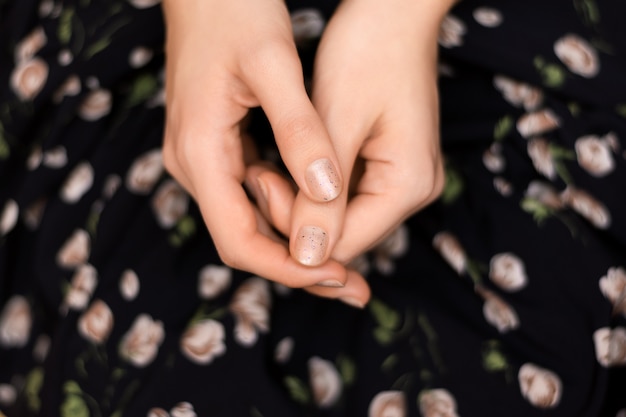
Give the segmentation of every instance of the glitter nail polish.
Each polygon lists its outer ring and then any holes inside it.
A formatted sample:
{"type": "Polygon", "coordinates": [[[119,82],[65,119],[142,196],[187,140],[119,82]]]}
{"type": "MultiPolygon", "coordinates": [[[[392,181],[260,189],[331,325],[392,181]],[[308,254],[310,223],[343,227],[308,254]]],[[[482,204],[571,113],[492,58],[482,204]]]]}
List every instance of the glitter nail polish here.
{"type": "Polygon", "coordinates": [[[339,177],[336,169],[332,162],[328,159],[322,158],[311,163],[307,168],[305,175],[308,188],[313,195],[325,201],[330,201],[334,199],[339,195],[341,188],[339,177]]]}
{"type": "Polygon", "coordinates": [[[303,226],[300,229],[294,242],[294,255],[301,264],[309,266],[316,266],[320,264],[324,258],[328,243],[328,234],[322,229],[315,226],[303,226]]]}

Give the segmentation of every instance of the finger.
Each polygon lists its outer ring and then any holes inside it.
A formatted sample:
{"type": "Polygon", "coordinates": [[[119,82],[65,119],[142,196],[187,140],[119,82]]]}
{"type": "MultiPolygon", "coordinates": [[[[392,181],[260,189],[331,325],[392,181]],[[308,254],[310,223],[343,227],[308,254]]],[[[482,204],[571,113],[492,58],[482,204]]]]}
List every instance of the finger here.
{"type": "Polygon", "coordinates": [[[361,309],[365,307],[371,296],[371,291],[369,286],[363,277],[357,272],[352,270],[348,270],[347,280],[344,287],[340,288],[336,288],[317,286],[306,287],[305,290],[312,294],[323,297],[337,299],[351,306],[361,309]]]}
{"type": "Polygon", "coordinates": [[[299,287],[317,284],[321,282],[334,282],[342,286],[346,279],[345,269],[339,263],[332,261],[314,269],[303,266],[292,259],[286,247],[259,232],[257,220],[254,209],[242,187],[239,179],[234,177],[228,162],[222,159],[213,157],[217,153],[209,146],[217,140],[207,140],[203,149],[199,149],[190,157],[193,175],[193,183],[204,185],[196,187],[197,200],[205,222],[210,232],[222,260],[231,267],[244,270],[291,287],[299,287]]]}
{"type": "Polygon", "coordinates": [[[273,167],[263,164],[254,164],[247,168],[245,184],[250,193],[254,196],[257,206],[264,217],[270,224],[284,236],[289,236],[290,225],[291,221],[291,213],[295,198],[295,192],[290,182],[280,173],[273,167]]]}
{"type": "Polygon", "coordinates": [[[293,236],[291,241],[295,241],[291,253],[301,257],[306,260],[300,262],[306,265],[317,265],[326,261],[331,247],[331,237],[324,231],[339,229],[340,224],[328,228],[328,225],[333,216],[325,214],[334,211],[339,214],[339,218],[343,218],[343,206],[336,207],[343,202],[343,198],[321,205],[313,204],[301,194],[297,198],[290,183],[279,173],[264,165],[256,164],[247,168],[245,186],[255,198],[256,203],[263,216],[284,236],[293,236]],[[311,218],[311,208],[318,208],[316,220],[310,221],[302,220],[311,218]],[[306,241],[308,232],[311,236],[307,238],[313,240],[306,241]]]}
{"type": "Polygon", "coordinates": [[[169,174],[195,199],[196,195],[195,190],[192,183],[187,175],[176,159],[175,155],[173,152],[172,148],[169,148],[164,145],[162,153],[164,167],[169,174]]]}
{"type": "Polygon", "coordinates": [[[268,221],[258,209],[258,208],[254,208],[255,216],[257,223],[257,229],[261,234],[266,236],[272,240],[279,243],[283,244],[283,246],[286,246],[286,242],[282,237],[277,234],[268,221]]]}
{"type": "MultiPolygon", "coordinates": [[[[347,269],[346,281],[343,287],[338,287],[331,281],[325,282],[326,286],[318,284],[314,286],[306,287],[305,290],[310,293],[321,297],[337,299],[342,302],[356,308],[362,309],[370,299],[371,293],[369,286],[361,274],[353,270],[347,269]]],[[[273,240],[286,246],[286,242],[277,235],[259,210],[255,210],[256,218],[259,231],[273,240]]]]}
{"type": "Polygon", "coordinates": [[[432,202],[438,196],[442,186],[443,174],[440,162],[436,160],[433,167],[418,171],[408,177],[411,181],[398,183],[391,180],[385,181],[384,177],[396,174],[397,170],[390,170],[388,166],[384,166],[379,169],[373,168],[374,163],[370,162],[370,171],[365,173],[357,190],[357,195],[351,199],[348,205],[345,218],[344,231],[341,238],[337,243],[332,254],[333,258],[345,264],[382,241],[410,216],[432,202]],[[384,189],[368,185],[383,178],[384,189]],[[389,171],[384,173],[379,171],[389,171]]]}
{"type": "Polygon", "coordinates": [[[290,251],[295,259],[303,265],[312,266],[320,265],[327,261],[334,244],[341,233],[345,201],[337,201],[343,190],[343,182],[336,155],[326,129],[307,95],[304,85],[301,66],[295,48],[283,45],[270,50],[272,55],[256,57],[255,62],[260,65],[253,67],[244,80],[257,97],[271,124],[282,159],[300,190],[296,198],[290,231],[290,251]]]}
{"type": "Polygon", "coordinates": [[[213,198],[206,198],[200,193],[200,206],[206,214],[205,220],[212,235],[219,253],[225,263],[234,268],[246,270],[252,273],[281,283],[290,287],[301,287],[331,280],[343,285],[346,279],[344,268],[336,262],[332,261],[314,269],[305,267],[292,259],[286,247],[260,233],[252,207],[240,185],[234,181],[230,184],[226,183],[231,189],[219,187],[217,191],[221,197],[219,203],[213,198]]]}
{"type": "Polygon", "coordinates": [[[321,204],[312,203],[301,193],[296,196],[289,182],[281,174],[256,166],[248,170],[246,177],[246,187],[255,197],[256,204],[263,215],[281,234],[291,240],[290,252],[300,264],[311,266],[317,266],[326,262],[342,227],[340,221],[343,217],[344,207],[340,205],[344,198],[338,199],[332,202],[321,204]],[[335,236],[329,234],[327,230],[336,231],[335,236]]]}
{"type": "Polygon", "coordinates": [[[301,65],[294,44],[277,43],[271,47],[264,48],[251,60],[253,64],[243,68],[244,80],[258,100],[269,120],[282,158],[297,185],[311,201],[320,202],[333,201],[342,191],[342,178],[333,146],[327,132],[311,102],[305,89],[301,65]]]}

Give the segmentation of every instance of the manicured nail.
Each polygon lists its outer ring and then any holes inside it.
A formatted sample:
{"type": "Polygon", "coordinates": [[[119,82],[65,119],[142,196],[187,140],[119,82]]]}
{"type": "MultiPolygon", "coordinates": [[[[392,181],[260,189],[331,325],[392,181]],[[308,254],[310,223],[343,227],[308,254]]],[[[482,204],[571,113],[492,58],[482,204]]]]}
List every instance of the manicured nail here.
{"type": "Polygon", "coordinates": [[[325,201],[329,201],[335,199],[339,194],[341,190],[341,187],[338,174],[336,169],[332,162],[328,159],[324,158],[312,162],[308,167],[305,174],[306,181],[310,191],[313,195],[325,201]]]}
{"type": "Polygon", "coordinates": [[[309,266],[316,266],[320,264],[324,258],[328,243],[328,235],[323,229],[313,226],[303,226],[298,233],[294,245],[294,254],[296,258],[301,264],[309,266]]]}
{"type": "Polygon", "coordinates": [[[359,300],[353,297],[347,296],[343,296],[345,297],[340,297],[339,300],[351,306],[359,309],[363,309],[365,306],[365,304],[359,300]]]}
{"type": "Polygon", "coordinates": [[[328,280],[324,280],[320,282],[317,283],[318,286],[327,287],[332,287],[337,288],[344,287],[344,284],[337,280],[329,279],[328,280]]]}

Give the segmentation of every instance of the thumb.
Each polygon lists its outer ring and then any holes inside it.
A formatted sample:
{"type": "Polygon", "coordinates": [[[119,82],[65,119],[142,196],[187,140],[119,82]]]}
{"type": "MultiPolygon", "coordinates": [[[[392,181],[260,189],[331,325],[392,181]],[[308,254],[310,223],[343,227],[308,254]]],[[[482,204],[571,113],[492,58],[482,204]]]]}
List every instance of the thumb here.
{"type": "Polygon", "coordinates": [[[290,233],[290,251],[293,257],[301,263],[310,266],[320,265],[326,261],[342,230],[345,207],[345,198],[336,198],[343,194],[343,181],[337,157],[327,130],[309,98],[305,89],[301,65],[294,45],[286,43],[276,45],[259,52],[262,57],[256,57],[255,65],[243,71],[246,83],[253,93],[268,117],[283,161],[300,190],[296,199],[295,210],[292,214],[290,233]]]}
{"type": "Polygon", "coordinates": [[[313,202],[325,202],[334,200],[342,191],[342,177],[338,167],[338,161],[328,133],[307,94],[304,84],[301,65],[295,46],[286,42],[266,48],[255,57],[254,63],[247,66],[243,72],[246,83],[253,93],[263,109],[271,125],[277,145],[284,163],[301,191],[313,202]]]}

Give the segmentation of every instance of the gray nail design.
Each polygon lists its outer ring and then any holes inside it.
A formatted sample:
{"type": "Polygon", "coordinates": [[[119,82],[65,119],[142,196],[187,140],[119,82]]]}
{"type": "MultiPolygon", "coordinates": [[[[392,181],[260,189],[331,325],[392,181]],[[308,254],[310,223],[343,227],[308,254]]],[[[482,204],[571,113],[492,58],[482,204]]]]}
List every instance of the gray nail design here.
{"type": "Polygon", "coordinates": [[[294,244],[294,255],[301,264],[309,266],[316,266],[320,264],[324,258],[328,243],[328,235],[323,229],[313,226],[303,226],[299,231],[294,244]]]}

